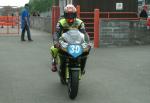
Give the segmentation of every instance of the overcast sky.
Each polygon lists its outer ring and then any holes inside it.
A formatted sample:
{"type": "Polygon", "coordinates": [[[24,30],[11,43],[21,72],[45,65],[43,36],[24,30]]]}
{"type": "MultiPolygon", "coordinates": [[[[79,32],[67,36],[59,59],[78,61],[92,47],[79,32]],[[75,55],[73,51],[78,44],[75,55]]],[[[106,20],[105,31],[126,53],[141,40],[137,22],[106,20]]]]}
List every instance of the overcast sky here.
{"type": "Polygon", "coordinates": [[[20,6],[18,7],[23,6],[25,5],[25,4],[29,2],[29,0],[0,0],[0,6],[20,6]]]}

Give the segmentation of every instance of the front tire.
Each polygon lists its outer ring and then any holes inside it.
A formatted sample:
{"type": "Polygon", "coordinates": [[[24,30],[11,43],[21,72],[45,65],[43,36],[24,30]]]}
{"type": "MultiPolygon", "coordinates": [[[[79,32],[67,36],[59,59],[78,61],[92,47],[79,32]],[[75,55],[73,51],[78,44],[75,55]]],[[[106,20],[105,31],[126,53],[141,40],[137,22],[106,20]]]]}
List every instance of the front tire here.
{"type": "Polygon", "coordinates": [[[64,68],[66,67],[64,65],[60,65],[60,71],[61,69],[60,74],[60,80],[61,84],[65,85],[66,83],[65,72],[64,68]]]}
{"type": "Polygon", "coordinates": [[[76,95],[77,97],[79,83],[79,71],[70,71],[70,77],[68,83],[68,92],[70,99],[75,99],[76,95]]]}

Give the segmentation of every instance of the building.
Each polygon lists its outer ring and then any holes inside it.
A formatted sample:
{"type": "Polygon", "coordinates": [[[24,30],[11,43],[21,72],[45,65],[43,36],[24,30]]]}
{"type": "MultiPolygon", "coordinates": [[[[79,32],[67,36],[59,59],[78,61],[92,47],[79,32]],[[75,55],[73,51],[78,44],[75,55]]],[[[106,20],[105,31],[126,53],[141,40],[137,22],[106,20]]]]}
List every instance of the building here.
{"type": "MultiPolygon", "coordinates": [[[[75,5],[75,6],[80,5],[80,10],[83,12],[90,12],[94,10],[96,8],[100,10],[100,12],[131,12],[135,14],[136,15],[131,15],[133,16],[129,15],[134,18],[137,17],[136,13],[138,13],[138,0],[92,0],[92,3],[91,0],[54,0],[57,1],[55,4],[60,6],[61,13],[63,13],[63,8],[66,4],[71,3],[75,5]]],[[[124,15],[123,17],[129,17],[130,16],[128,15],[124,15]]]]}
{"type": "Polygon", "coordinates": [[[73,4],[76,5],[81,5],[81,11],[93,11],[94,8],[97,8],[101,10],[99,11],[106,12],[137,12],[138,8],[138,1],[136,0],[92,0],[92,3],[91,0],[73,0],[73,4]]]}

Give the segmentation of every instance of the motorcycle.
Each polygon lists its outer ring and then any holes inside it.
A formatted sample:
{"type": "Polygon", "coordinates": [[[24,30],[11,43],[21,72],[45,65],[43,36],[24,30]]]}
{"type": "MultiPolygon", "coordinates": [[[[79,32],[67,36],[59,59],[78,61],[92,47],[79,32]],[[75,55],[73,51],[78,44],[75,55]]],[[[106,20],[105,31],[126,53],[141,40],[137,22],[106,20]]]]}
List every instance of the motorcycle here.
{"type": "Polygon", "coordinates": [[[79,80],[81,80],[82,72],[81,68],[83,64],[82,62],[88,57],[91,47],[88,43],[85,42],[84,38],[84,34],[80,32],[81,31],[74,29],[76,30],[70,30],[65,33],[63,33],[59,40],[59,44],[60,44],[58,53],[57,58],[57,64],[58,72],[60,79],[61,83],[65,85],[67,85],[68,89],[68,94],[70,98],[71,99],[75,99],[75,96],[76,98],[78,92],[79,80]]]}

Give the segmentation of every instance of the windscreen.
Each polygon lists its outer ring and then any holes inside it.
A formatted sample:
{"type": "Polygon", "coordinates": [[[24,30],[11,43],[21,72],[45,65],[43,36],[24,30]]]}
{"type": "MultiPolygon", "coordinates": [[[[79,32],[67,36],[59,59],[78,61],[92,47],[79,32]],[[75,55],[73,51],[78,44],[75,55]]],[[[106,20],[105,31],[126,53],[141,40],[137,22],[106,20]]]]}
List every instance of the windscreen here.
{"type": "Polygon", "coordinates": [[[62,38],[67,42],[71,44],[82,44],[80,43],[84,42],[84,34],[82,33],[78,30],[70,30],[67,32],[62,34],[62,38]]]}

